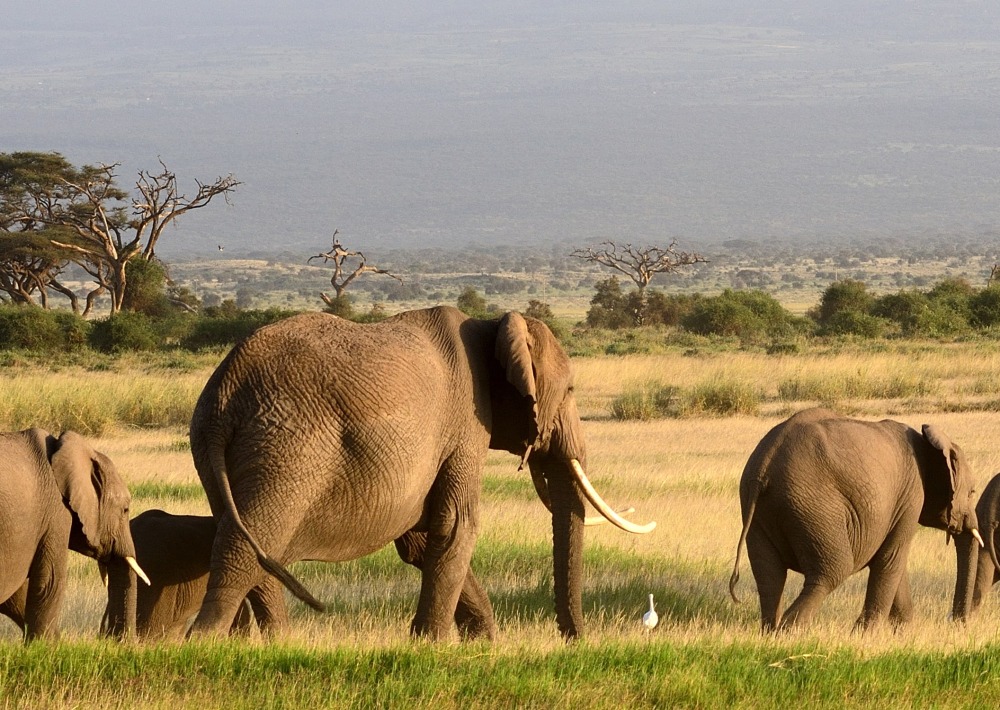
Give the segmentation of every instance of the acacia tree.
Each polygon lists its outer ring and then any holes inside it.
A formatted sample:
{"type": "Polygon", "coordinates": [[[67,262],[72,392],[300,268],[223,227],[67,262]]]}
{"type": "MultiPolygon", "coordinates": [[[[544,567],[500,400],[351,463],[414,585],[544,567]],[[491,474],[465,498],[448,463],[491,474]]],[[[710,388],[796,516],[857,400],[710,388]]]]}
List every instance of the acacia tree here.
{"type": "Polygon", "coordinates": [[[599,246],[576,249],[569,255],[615,270],[627,276],[638,288],[638,306],[634,315],[635,325],[642,325],[647,304],[646,289],[656,274],[665,273],[672,273],[683,267],[709,261],[700,254],[678,251],[675,239],[666,247],[650,246],[636,247],[629,243],[620,245],[612,241],[604,241],[599,246]]]}
{"type": "Polygon", "coordinates": [[[330,281],[335,293],[332,298],[326,293],[321,292],[320,297],[332,312],[339,312],[344,310],[344,297],[347,287],[357,278],[363,274],[370,273],[385,275],[403,284],[403,279],[385,269],[367,264],[367,258],[362,252],[345,248],[338,239],[339,229],[335,229],[332,238],[332,248],[326,252],[309,257],[306,263],[310,263],[315,259],[321,259],[328,264],[332,264],[333,270],[330,281]]]}
{"type": "Polygon", "coordinates": [[[0,177],[0,192],[10,193],[0,212],[22,230],[59,230],[48,233],[50,243],[93,278],[96,286],[87,296],[88,312],[96,297],[106,291],[111,297],[111,314],[127,308],[127,266],[133,259],[154,260],[157,243],[167,226],[183,214],[208,205],[218,194],[227,197],[240,183],[231,174],[209,183],[196,182],[198,188],[192,198],[179,191],[176,176],[160,159],[160,171],[139,171],[134,197],[118,186],[116,172],[120,164],[74,167],[59,153],[15,153],[0,155],[0,173],[6,165],[15,178],[9,191],[0,177]]]}

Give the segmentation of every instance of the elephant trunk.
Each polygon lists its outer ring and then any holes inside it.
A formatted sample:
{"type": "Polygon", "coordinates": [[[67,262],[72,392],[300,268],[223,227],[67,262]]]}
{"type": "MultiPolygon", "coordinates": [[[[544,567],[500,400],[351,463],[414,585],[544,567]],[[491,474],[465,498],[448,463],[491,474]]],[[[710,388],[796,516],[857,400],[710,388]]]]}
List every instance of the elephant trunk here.
{"type": "Polygon", "coordinates": [[[548,487],[552,503],[554,586],[557,623],[561,634],[568,640],[576,639],[582,635],[583,629],[582,595],[584,524],[585,505],[583,496],[567,470],[548,477],[548,487]]]}
{"type": "Polygon", "coordinates": [[[135,572],[123,558],[115,558],[107,563],[108,581],[108,601],[102,626],[102,631],[106,636],[120,640],[136,638],[137,592],[138,580],[135,572]]]}
{"type": "Polygon", "coordinates": [[[964,532],[954,536],[957,565],[957,571],[952,613],[952,621],[965,622],[973,609],[973,595],[981,546],[971,532],[964,532]]]}

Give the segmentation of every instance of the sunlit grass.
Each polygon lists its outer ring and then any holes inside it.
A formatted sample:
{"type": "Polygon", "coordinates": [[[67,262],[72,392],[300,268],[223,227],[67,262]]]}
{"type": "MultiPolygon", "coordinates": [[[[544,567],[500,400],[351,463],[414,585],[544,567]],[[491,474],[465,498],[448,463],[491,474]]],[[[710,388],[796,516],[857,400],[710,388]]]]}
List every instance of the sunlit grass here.
{"type": "MultiPolygon", "coordinates": [[[[761,636],[754,581],[745,555],[741,563],[740,604],[731,603],[728,587],[740,526],[738,481],[748,454],[768,429],[808,402],[780,402],[778,385],[793,378],[836,379],[862,370],[869,379],[901,375],[932,383],[932,394],[912,396],[904,409],[898,400],[859,400],[836,404],[872,417],[892,416],[918,428],[925,422],[939,424],[966,452],[981,486],[1000,468],[996,412],[943,410],[946,403],[997,396],[988,383],[998,363],[992,350],[970,347],[888,354],[833,353],[775,358],[753,353],[578,359],[577,396],[584,405],[589,475],[614,508],[635,507],[631,520],[659,523],[652,535],[634,536],[607,525],[586,529],[584,602],[586,639],[567,648],[556,633],[551,586],[551,520],[514,455],[491,453],[484,471],[481,533],[472,565],[494,604],[500,634],[493,645],[428,644],[410,641],[408,629],[420,587],[420,573],[400,561],[391,546],[360,560],[340,564],[296,563],[292,568],[314,594],[331,605],[332,613],[319,615],[290,598],[291,629],[270,644],[255,639],[179,646],[125,647],[94,641],[106,597],[94,561],[70,555],[70,587],[63,610],[63,645],[18,646],[15,626],[0,619],[0,706],[171,707],[179,702],[238,707],[322,705],[555,706],[605,707],[611,705],[783,706],[789,703],[839,707],[890,704],[961,706],[983,693],[998,691],[1000,606],[994,598],[964,627],[948,622],[956,563],[942,531],[919,530],[909,565],[917,618],[901,632],[883,628],[861,636],[851,631],[864,597],[865,573],[854,576],[826,600],[813,625],[778,637],[761,636]],[[700,416],[620,422],[609,417],[606,403],[628,383],[653,378],[666,382],[744,381],[771,397],[757,416],[700,416]],[[662,624],[650,634],[639,623],[649,593],[654,593],[662,624]]],[[[115,461],[133,491],[133,514],[155,507],[176,513],[209,514],[191,459],[184,422],[150,430],[110,423],[90,438],[115,461]]],[[[210,368],[181,373],[57,373],[52,392],[77,388],[95,398],[117,378],[139,380],[148,388],[200,389],[210,368]]],[[[785,598],[791,599],[802,583],[793,573],[785,598]]]]}

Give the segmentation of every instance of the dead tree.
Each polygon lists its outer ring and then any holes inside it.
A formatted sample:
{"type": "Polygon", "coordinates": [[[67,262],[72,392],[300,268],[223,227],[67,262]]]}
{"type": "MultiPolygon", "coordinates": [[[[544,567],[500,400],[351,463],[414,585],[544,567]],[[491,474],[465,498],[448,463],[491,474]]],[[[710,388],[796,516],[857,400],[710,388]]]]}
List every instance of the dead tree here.
{"type": "Polygon", "coordinates": [[[332,299],[327,293],[321,292],[321,299],[331,308],[337,308],[337,302],[341,299],[349,285],[362,274],[369,273],[384,275],[403,283],[402,278],[385,269],[369,265],[365,256],[362,252],[345,248],[338,239],[339,229],[335,229],[332,238],[333,242],[330,251],[312,256],[306,262],[310,263],[315,259],[321,259],[328,264],[332,264],[334,271],[330,279],[331,284],[334,289],[335,295],[332,299]]]}
{"type": "Polygon", "coordinates": [[[645,290],[655,275],[662,273],[672,273],[683,267],[709,261],[700,254],[678,251],[675,239],[666,248],[655,246],[635,247],[630,243],[620,245],[612,241],[604,241],[597,247],[590,247],[574,250],[570,255],[614,270],[624,274],[637,286],[639,294],[639,306],[635,316],[636,324],[641,325],[644,318],[647,300],[645,290]]]}

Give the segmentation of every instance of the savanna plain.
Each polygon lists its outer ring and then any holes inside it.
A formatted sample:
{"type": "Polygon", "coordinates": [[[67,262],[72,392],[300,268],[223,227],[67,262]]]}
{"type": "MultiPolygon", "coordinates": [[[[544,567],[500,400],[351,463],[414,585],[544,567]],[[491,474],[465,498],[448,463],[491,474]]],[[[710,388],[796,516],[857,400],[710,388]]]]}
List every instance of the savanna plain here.
{"type": "MultiPolygon", "coordinates": [[[[864,595],[865,572],[855,576],[827,600],[815,624],[774,637],[759,633],[755,585],[744,556],[737,605],[727,592],[740,528],[738,481],[745,460],[765,431],[795,410],[821,402],[858,416],[938,423],[966,450],[982,486],[1000,467],[995,441],[1000,407],[1000,343],[979,341],[968,343],[817,347],[782,356],[732,349],[669,349],[658,355],[575,357],[576,389],[588,441],[590,475],[607,500],[617,507],[633,506],[635,521],[657,520],[655,532],[637,537],[605,525],[587,528],[584,595],[586,638],[569,646],[559,638],[552,609],[550,521],[513,456],[491,453],[485,469],[482,528],[473,563],[494,604],[500,632],[495,643],[428,643],[409,639],[408,626],[419,590],[419,573],[400,562],[391,546],[367,558],[342,564],[298,563],[292,568],[332,610],[320,616],[291,599],[292,626],[286,635],[266,642],[256,638],[177,644],[120,644],[96,638],[106,596],[94,562],[73,554],[60,641],[22,645],[14,624],[0,624],[0,703],[4,707],[172,707],[181,702],[210,707],[594,707],[849,706],[983,707],[1000,694],[1000,608],[992,598],[965,626],[948,620],[955,578],[954,550],[941,531],[920,530],[909,564],[916,610],[915,622],[898,632],[886,627],[861,635],[851,631],[864,595]],[[753,394],[751,413],[723,416],[693,412],[660,419],[621,421],[608,413],[624,391],[651,383],[669,383],[691,393],[722,383],[753,394]],[[639,621],[652,592],[661,624],[648,633],[639,621]]],[[[123,356],[99,362],[43,363],[11,356],[0,371],[0,423],[7,431],[33,425],[81,430],[115,461],[133,491],[132,515],[150,508],[205,515],[209,511],[190,458],[185,425],[200,389],[224,352],[191,355],[123,356]]],[[[797,593],[794,573],[786,595],[797,593]]]]}

